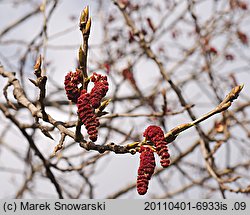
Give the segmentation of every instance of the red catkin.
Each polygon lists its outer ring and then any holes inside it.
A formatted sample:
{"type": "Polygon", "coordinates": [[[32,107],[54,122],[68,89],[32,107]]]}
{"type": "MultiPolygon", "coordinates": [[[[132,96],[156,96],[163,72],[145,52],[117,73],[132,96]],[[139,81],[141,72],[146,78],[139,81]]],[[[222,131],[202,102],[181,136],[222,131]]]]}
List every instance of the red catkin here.
{"type": "Polygon", "coordinates": [[[150,147],[146,146],[141,146],[139,152],[141,153],[140,156],[140,165],[138,170],[137,183],[137,192],[141,195],[142,195],[146,194],[148,187],[149,181],[153,175],[156,164],[155,163],[154,153],[152,149],[150,147]]]}
{"type": "Polygon", "coordinates": [[[132,69],[127,68],[123,70],[122,73],[123,76],[125,80],[127,80],[134,86],[136,86],[136,82],[132,71],[130,70],[132,69]]]}
{"type": "Polygon", "coordinates": [[[237,31],[237,35],[239,39],[243,45],[248,45],[248,36],[244,33],[240,31],[237,31]]]}
{"type": "Polygon", "coordinates": [[[65,80],[64,82],[66,94],[68,99],[73,102],[76,103],[77,103],[77,100],[80,95],[80,88],[78,86],[81,82],[82,81],[81,70],[77,69],[76,68],[76,72],[70,72],[65,76],[65,80]]]}
{"type": "Polygon", "coordinates": [[[209,53],[216,55],[218,54],[218,52],[216,48],[214,47],[210,47],[209,49],[209,53]]]}
{"type": "Polygon", "coordinates": [[[93,73],[91,80],[93,83],[94,81],[94,87],[92,89],[90,93],[90,101],[93,108],[95,109],[99,107],[101,103],[102,98],[105,97],[107,92],[109,88],[109,85],[107,80],[107,76],[104,76],[99,74],[93,73]]]}
{"type": "Polygon", "coordinates": [[[95,109],[99,107],[102,99],[106,94],[108,90],[108,86],[107,77],[99,74],[94,73],[91,78],[91,81],[94,82],[94,86],[89,94],[85,89],[81,91],[81,89],[78,85],[82,83],[82,79],[81,70],[77,69],[76,68],[76,72],[69,72],[65,77],[64,85],[65,83],[65,89],[68,99],[77,104],[79,117],[84,125],[90,138],[94,143],[97,139],[98,133],[97,128],[99,125],[99,121],[95,113],[95,109]]]}
{"type": "Polygon", "coordinates": [[[235,0],[230,0],[230,5],[231,9],[237,9],[238,8],[243,10],[247,10],[248,9],[248,5],[245,1],[235,0]]]}
{"type": "Polygon", "coordinates": [[[238,1],[238,7],[243,10],[247,10],[248,8],[248,6],[246,2],[242,1],[238,1]]]}
{"type": "Polygon", "coordinates": [[[234,59],[234,55],[228,53],[226,54],[225,55],[226,60],[231,61],[235,60],[234,59]]]}
{"type": "Polygon", "coordinates": [[[161,159],[160,162],[162,166],[163,167],[165,168],[169,166],[170,164],[170,155],[168,151],[167,143],[164,137],[164,133],[162,129],[158,126],[150,126],[144,131],[143,135],[146,139],[152,142],[156,147],[156,151],[158,155],[159,155],[161,159]]]}
{"type": "Polygon", "coordinates": [[[99,121],[95,114],[90,102],[90,94],[85,91],[87,90],[82,90],[81,93],[80,97],[78,99],[77,104],[79,117],[84,125],[89,135],[90,141],[91,139],[94,143],[97,139],[98,133],[97,128],[100,124],[99,125],[99,121]]]}

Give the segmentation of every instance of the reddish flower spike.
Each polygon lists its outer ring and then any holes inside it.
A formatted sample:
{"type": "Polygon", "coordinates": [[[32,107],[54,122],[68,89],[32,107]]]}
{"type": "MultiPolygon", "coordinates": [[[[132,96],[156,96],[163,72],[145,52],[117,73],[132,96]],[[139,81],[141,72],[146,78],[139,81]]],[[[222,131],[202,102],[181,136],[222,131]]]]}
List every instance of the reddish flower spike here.
{"type": "Polygon", "coordinates": [[[234,55],[230,54],[225,54],[225,56],[226,60],[231,61],[235,60],[234,59],[234,55]]]}
{"type": "Polygon", "coordinates": [[[237,31],[237,35],[239,39],[243,45],[248,45],[248,36],[244,33],[240,31],[237,31]]]}
{"type": "Polygon", "coordinates": [[[98,133],[97,128],[100,124],[99,125],[99,121],[95,114],[90,102],[90,94],[85,91],[87,90],[82,90],[81,93],[80,97],[78,99],[77,104],[79,117],[84,125],[86,129],[90,139],[94,142],[98,139],[97,138],[98,133]]]}
{"type": "Polygon", "coordinates": [[[168,151],[167,143],[165,139],[163,130],[158,126],[150,126],[144,131],[143,135],[146,139],[152,142],[156,147],[156,151],[159,156],[160,156],[161,160],[160,162],[161,162],[162,167],[166,168],[167,167],[170,165],[170,155],[168,151]]]}
{"type": "Polygon", "coordinates": [[[155,166],[156,166],[155,161],[154,154],[153,150],[149,147],[145,146],[141,146],[139,152],[141,153],[140,158],[140,165],[138,170],[137,183],[137,192],[141,195],[142,195],[146,194],[148,187],[149,181],[151,178],[154,172],[155,166]]]}
{"type": "Polygon", "coordinates": [[[218,54],[218,52],[216,48],[214,47],[210,47],[209,52],[210,53],[216,55],[218,54]]]}
{"type": "Polygon", "coordinates": [[[134,76],[132,72],[129,68],[127,68],[123,70],[122,73],[123,76],[125,80],[127,80],[134,86],[136,86],[136,82],[134,78],[134,76]]]}
{"type": "Polygon", "coordinates": [[[248,7],[247,3],[243,1],[239,1],[238,4],[239,8],[241,8],[243,10],[247,10],[248,8],[248,7]]]}
{"type": "Polygon", "coordinates": [[[109,85],[107,81],[107,77],[99,74],[94,73],[91,79],[92,82],[94,82],[94,86],[91,91],[90,94],[90,101],[93,108],[95,109],[99,107],[102,99],[103,98],[105,97],[107,92],[109,88],[109,85]]]}
{"type": "Polygon", "coordinates": [[[81,70],[78,70],[77,68],[76,72],[69,72],[65,77],[64,86],[65,84],[65,89],[67,96],[67,98],[71,101],[75,103],[77,103],[77,100],[80,95],[80,90],[78,86],[81,82],[82,81],[81,74],[81,70]]]}

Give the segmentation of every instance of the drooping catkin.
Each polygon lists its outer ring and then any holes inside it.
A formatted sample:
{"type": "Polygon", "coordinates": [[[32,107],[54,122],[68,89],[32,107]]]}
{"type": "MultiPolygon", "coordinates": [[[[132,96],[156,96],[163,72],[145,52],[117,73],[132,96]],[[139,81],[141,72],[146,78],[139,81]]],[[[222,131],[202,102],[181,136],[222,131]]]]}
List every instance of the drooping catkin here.
{"type": "Polygon", "coordinates": [[[154,153],[152,149],[150,147],[146,146],[141,146],[139,152],[141,153],[140,156],[140,165],[138,169],[137,184],[137,192],[141,195],[142,195],[146,194],[148,187],[149,181],[153,175],[156,164],[155,163],[154,153]]]}
{"type": "Polygon", "coordinates": [[[94,142],[97,140],[98,132],[97,128],[100,124],[99,125],[99,121],[95,114],[90,102],[90,94],[85,91],[87,90],[82,90],[81,93],[80,97],[78,99],[77,104],[79,117],[84,125],[86,129],[90,139],[94,142]]]}
{"type": "Polygon", "coordinates": [[[162,167],[166,168],[167,167],[170,165],[170,155],[168,151],[167,143],[165,139],[163,130],[158,126],[152,125],[148,127],[147,128],[144,132],[143,135],[146,139],[146,140],[150,141],[155,145],[157,154],[160,156],[161,160],[160,160],[162,167]]]}

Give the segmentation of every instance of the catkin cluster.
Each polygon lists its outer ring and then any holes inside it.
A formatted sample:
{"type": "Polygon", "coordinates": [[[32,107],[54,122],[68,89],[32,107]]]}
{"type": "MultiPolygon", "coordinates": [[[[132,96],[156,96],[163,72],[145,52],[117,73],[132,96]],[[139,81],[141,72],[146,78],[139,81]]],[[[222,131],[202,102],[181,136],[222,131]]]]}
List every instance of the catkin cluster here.
{"type": "MultiPolygon", "coordinates": [[[[147,145],[142,145],[140,148],[139,153],[141,153],[140,158],[140,165],[138,170],[137,183],[137,191],[140,195],[144,195],[147,192],[149,181],[154,172],[155,166],[154,150],[153,150],[151,146],[147,145]]],[[[160,159],[161,166],[165,168],[169,166],[170,164],[170,156],[168,150],[167,143],[164,137],[164,133],[162,129],[158,126],[150,126],[144,131],[143,135],[146,139],[146,141],[150,141],[155,147],[156,153],[160,156],[161,160],[160,159]]]]}
{"type": "Polygon", "coordinates": [[[76,68],[76,72],[69,72],[65,77],[64,85],[65,83],[65,89],[68,99],[77,104],[79,118],[84,125],[90,138],[94,143],[97,139],[98,133],[97,127],[98,128],[100,124],[98,119],[95,113],[95,109],[99,107],[103,98],[106,94],[108,90],[108,84],[107,77],[96,73],[94,73],[90,79],[94,84],[94,86],[90,93],[89,93],[79,85],[83,82],[82,74],[81,70],[77,69],[76,68]]]}
{"type": "Polygon", "coordinates": [[[151,125],[145,130],[143,135],[146,139],[147,140],[151,142],[155,145],[157,154],[160,156],[161,160],[160,160],[162,167],[166,168],[167,167],[170,165],[170,156],[168,150],[167,143],[165,139],[163,130],[158,126],[151,125]]]}

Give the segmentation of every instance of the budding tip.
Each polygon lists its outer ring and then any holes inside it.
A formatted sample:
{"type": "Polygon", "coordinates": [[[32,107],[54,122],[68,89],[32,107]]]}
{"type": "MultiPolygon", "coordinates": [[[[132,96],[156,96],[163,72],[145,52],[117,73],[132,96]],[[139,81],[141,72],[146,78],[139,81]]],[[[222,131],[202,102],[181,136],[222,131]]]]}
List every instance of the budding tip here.
{"type": "Polygon", "coordinates": [[[36,60],[34,67],[35,70],[40,69],[42,61],[42,58],[41,53],[36,60]]]}
{"type": "Polygon", "coordinates": [[[88,19],[86,26],[86,31],[89,32],[91,25],[91,17],[89,18],[88,19]]]}
{"type": "Polygon", "coordinates": [[[88,22],[89,16],[89,10],[87,5],[83,10],[80,15],[80,26],[82,24],[86,24],[87,20],[88,22]]]}
{"type": "Polygon", "coordinates": [[[86,15],[88,16],[89,12],[89,6],[88,5],[83,9],[85,10],[83,10],[86,15]]]}
{"type": "Polygon", "coordinates": [[[238,87],[240,87],[240,90],[242,90],[244,86],[244,84],[242,84],[238,87]]]}

